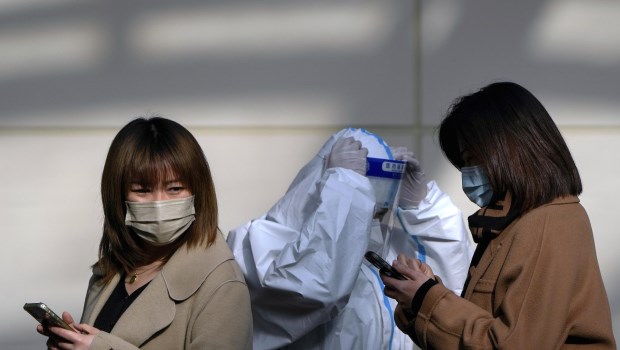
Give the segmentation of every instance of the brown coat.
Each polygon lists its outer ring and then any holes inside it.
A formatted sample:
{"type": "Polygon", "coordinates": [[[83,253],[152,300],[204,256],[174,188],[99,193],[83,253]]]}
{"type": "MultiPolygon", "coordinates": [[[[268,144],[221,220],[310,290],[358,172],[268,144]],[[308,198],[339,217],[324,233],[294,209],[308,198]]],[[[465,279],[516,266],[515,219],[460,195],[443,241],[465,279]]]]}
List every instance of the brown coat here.
{"type": "Polygon", "coordinates": [[[414,325],[415,336],[424,349],[616,349],[611,324],[610,308],[598,265],[590,222],[585,211],[575,196],[559,199],[531,211],[513,222],[495,239],[490,243],[476,267],[470,270],[471,280],[462,299],[440,284],[431,288],[424,299],[414,325]]]}
{"type": "MultiPolygon", "coordinates": [[[[223,238],[219,234],[214,244],[206,249],[195,248],[188,251],[184,246],[176,252],[162,270],[122,315],[110,333],[99,332],[91,345],[91,349],[201,349],[252,349],[252,323],[249,293],[242,274],[223,238]]],[[[106,285],[95,283],[102,276],[94,274],[90,281],[85,303],[82,322],[92,325],[120,278],[118,274],[106,285]]]]}

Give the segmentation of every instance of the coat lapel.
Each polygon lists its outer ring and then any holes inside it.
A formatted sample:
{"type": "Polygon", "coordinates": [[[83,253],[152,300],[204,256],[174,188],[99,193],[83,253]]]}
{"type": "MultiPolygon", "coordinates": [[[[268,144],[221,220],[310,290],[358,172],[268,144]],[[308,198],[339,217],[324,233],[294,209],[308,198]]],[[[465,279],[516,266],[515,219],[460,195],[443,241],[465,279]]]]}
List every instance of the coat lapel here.
{"type": "Polygon", "coordinates": [[[140,295],[123,314],[114,327],[111,333],[137,346],[139,346],[145,342],[155,334],[172,323],[176,310],[174,301],[169,298],[167,289],[161,274],[154,278],[140,295]]]}
{"type": "MultiPolygon", "coordinates": [[[[111,281],[105,285],[101,285],[99,280],[99,283],[90,283],[90,290],[87,294],[89,298],[86,302],[84,311],[82,317],[82,322],[87,324],[94,325],[96,318],[113,291],[120,280],[120,275],[116,274],[111,281]]],[[[93,279],[97,280],[102,277],[94,270],[93,279]]]]}
{"type": "Polygon", "coordinates": [[[510,230],[518,220],[515,220],[496,238],[491,241],[482,255],[478,264],[474,267],[470,267],[470,279],[467,285],[467,289],[464,295],[465,299],[470,298],[476,286],[487,271],[497,254],[497,253],[504,245],[509,244],[510,240],[514,237],[514,230],[510,230]]]}
{"type": "MultiPolygon", "coordinates": [[[[184,246],[179,248],[165,265],[160,273],[155,277],[122,315],[112,330],[111,333],[136,346],[142,345],[152,337],[173,322],[176,311],[176,302],[181,302],[192,296],[200,287],[210,273],[219,265],[234,258],[228,249],[215,249],[214,246],[225,246],[226,243],[219,233],[213,246],[206,248],[200,246],[189,250],[184,246]]],[[[89,294],[83,315],[83,320],[92,325],[120,280],[120,275],[115,275],[111,281],[103,287],[93,282],[89,294]]]]}

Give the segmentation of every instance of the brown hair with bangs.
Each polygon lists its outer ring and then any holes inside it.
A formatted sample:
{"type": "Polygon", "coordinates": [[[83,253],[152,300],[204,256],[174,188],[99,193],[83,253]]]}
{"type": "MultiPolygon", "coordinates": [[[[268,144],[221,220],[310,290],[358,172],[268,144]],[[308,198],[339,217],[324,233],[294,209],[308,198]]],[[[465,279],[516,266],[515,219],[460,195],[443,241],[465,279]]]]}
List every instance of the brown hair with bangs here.
{"type": "Polygon", "coordinates": [[[171,120],[156,116],[149,118],[139,118],[132,121],[122,128],[115,137],[111,144],[104,167],[101,183],[101,192],[104,215],[103,233],[99,249],[99,259],[95,266],[100,269],[104,276],[103,281],[107,282],[117,273],[129,273],[137,267],[150,263],[163,256],[150,256],[144,242],[125,225],[126,208],[125,203],[130,183],[138,183],[147,187],[154,188],[160,183],[173,177],[183,183],[194,196],[195,220],[185,233],[174,242],[167,246],[163,258],[166,262],[178,248],[184,245],[188,248],[211,245],[215,240],[218,230],[218,213],[216,195],[209,166],[201,147],[191,133],[181,125],[171,120]]]}
{"type": "Polygon", "coordinates": [[[511,207],[522,213],[563,196],[581,194],[582,185],[579,173],[561,133],[544,107],[536,97],[520,85],[510,82],[497,82],[489,85],[472,94],[458,98],[448,111],[439,128],[439,140],[442,150],[451,163],[459,169],[466,165],[461,152],[467,151],[486,173],[493,188],[494,194],[499,196],[507,192],[513,197],[511,207]]]}

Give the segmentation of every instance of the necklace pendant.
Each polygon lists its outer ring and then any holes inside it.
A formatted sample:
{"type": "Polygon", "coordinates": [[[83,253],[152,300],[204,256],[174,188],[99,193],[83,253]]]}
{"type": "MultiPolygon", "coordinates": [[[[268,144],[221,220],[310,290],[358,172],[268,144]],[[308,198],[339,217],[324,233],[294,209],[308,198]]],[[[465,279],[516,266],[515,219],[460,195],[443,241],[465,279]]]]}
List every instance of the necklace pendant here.
{"type": "Polygon", "coordinates": [[[137,279],[137,274],[134,273],[130,278],[128,282],[129,284],[133,284],[137,279]]]}

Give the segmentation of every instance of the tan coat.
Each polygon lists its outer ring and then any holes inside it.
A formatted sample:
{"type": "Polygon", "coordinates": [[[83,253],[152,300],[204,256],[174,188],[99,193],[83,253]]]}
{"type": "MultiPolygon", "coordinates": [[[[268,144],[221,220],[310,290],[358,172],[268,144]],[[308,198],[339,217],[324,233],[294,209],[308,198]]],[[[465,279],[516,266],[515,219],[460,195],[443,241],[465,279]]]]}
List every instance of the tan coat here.
{"type": "Polygon", "coordinates": [[[490,243],[476,267],[471,270],[471,280],[464,295],[465,299],[456,296],[439,283],[428,291],[414,324],[416,335],[421,346],[426,349],[616,349],[611,324],[610,308],[598,265],[590,222],[585,211],[575,196],[560,199],[531,211],[515,221],[490,243]]]}
{"type": "MultiPolygon", "coordinates": [[[[189,251],[183,247],[176,252],[162,270],[122,315],[110,333],[99,332],[91,345],[91,349],[185,349],[252,349],[252,323],[249,293],[242,274],[222,236],[218,235],[215,243],[207,249],[195,248],[189,251]]],[[[118,274],[105,286],[95,283],[102,276],[94,274],[89,284],[82,318],[82,322],[92,325],[110,295],[121,278],[118,274]]]]}

